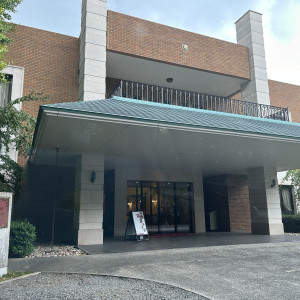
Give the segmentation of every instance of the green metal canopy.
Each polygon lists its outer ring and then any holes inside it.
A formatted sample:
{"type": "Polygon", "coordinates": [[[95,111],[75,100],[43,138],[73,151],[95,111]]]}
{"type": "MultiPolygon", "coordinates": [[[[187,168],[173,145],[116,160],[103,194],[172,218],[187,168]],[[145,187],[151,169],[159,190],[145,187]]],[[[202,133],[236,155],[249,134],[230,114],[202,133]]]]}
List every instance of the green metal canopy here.
{"type": "Polygon", "coordinates": [[[300,140],[300,124],[284,121],[279,121],[270,119],[260,118],[206,110],[157,103],[118,97],[114,97],[109,99],[101,100],[62,103],[41,106],[41,109],[70,112],[91,115],[103,116],[147,122],[152,122],[179,126],[205,128],[212,130],[220,130],[232,132],[237,132],[251,134],[255,134],[300,140]]]}

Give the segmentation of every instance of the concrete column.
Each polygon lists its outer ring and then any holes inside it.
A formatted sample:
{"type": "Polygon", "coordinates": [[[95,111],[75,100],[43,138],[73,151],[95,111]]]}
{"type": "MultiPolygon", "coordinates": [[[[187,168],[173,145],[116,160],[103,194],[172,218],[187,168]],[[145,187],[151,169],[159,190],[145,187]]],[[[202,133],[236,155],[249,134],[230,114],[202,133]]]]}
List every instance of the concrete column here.
{"type": "Polygon", "coordinates": [[[82,15],[80,41],[80,54],[79,87],[79,101],[95,100],[100,99],[105,99],[106,87],[106,42],[107,20],[107,7],[106,0],[82,0],[82,15]]]}
{"type": "Polygon", "coordinates": [[[139,178],[132,176],[131,178],[128,176],[126,171],[123,171],[119,169],[115,169],[115,194],[114,217],[114,236],[124,236],[126,228],[127,222],[127,180],[135,178],[139,178]]]}
{"type": "Polygon", "coordinates": [[[194,211],[193,210],[194,218],[194,229],[195,233],[201,233],[206,232],[205,219],[204,197],[203,182],[203,178],[199,177],[197,182],[193,182],[194,201],[193,205],[194,211]]]}
{"type": "Polygon", "coordinates": [[[269,89],[268,82],[266,63],[264,46],[264,42],[262,20],[262,16],[261,14],[250,10],[236,22],[236,27],[237,43],[244,46],[248,47],[249,51],[249,59],[251,80],[241,89],[241,100],[252,102],[263,104],[270,105],[269,89]]]}
{"type": "Polygon", "coordinates": [[[284,232],[283,228],[279,193],[277,179],[277,173],[275,168],[271,168],[267,169],[262,167],[247,170],[248,180],[249,195],[251,210],[251,217],[252,221],[251,223],[252,233],[257,234],[268,234],[270,235],[283,234],[284,232]],[[276,182],[276,186],[273,185],[273,178],[276,182]]]}
{"type": "Polygon", "coordinates": [[[103,221],[103,198],[104,176],[104,159],[103,155],[89,154],[82,154],[78,161],[77,165],[75,181],[75,192],[74,225],[76,232],[78,245],[103,244],[103,229],[102,225],[103,221]],[[94,182],[92,182],[92,172],[95,172],[94,182]]]}

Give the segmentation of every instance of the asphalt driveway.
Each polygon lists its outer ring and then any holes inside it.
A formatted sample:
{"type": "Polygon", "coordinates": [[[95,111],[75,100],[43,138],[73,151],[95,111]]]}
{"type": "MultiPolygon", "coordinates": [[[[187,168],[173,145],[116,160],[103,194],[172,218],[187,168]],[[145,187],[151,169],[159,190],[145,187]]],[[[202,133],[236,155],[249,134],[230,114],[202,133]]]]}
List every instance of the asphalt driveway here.
{"type": "Polygon", "coordinates": [[[210,299],[300,299],[300,242],[283,242],[279,243],[237,245],[181,249],[173,249],[104,254],[88,256],[58,257],[22,259],[9,259],[9,270],[27,270],[47,272],[98,274],[143,279],[166,284],[188,290],[210,299]]]}

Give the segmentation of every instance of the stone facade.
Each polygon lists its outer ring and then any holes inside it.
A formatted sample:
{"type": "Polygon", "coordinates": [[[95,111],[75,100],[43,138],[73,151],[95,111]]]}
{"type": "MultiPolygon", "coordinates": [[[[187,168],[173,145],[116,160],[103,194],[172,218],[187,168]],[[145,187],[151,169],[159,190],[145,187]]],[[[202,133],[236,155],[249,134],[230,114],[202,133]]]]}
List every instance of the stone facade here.
{"type": "Polygon", "coordinates": [[[0,228],[0,242],[1,240],[0,247],[0,277],[6,274],[7,273],[8,259],[9,242],[10,228],[11,219],[12,201],[12,194],[10,193],[6,193],[0,192],[0,198],[7,198],[9,199],[9,203],[8,220],[7,227],[3,228],[0,228]]]}
{"type": "Polygon", "coordinates": [[[79,66],[80,64],[79,77],[79,100],[82,101],[102,99],[105,99],[106,81],[106,40],[107,18],[106,0],[82,0],[82,19],[80,39],[80,59],[79,66]]]}
{"type": "Polygon", "coordinates": [[[249,51],[249,61],[251,80],[242,89],[241,95],[243,101],[253,102],[263,104],[270,105],[268,81],[264,46],[264,42],[262,20],[262,14],[253,11],[249,11],[236,22],[237,43],[247,47],[249,51]]]}

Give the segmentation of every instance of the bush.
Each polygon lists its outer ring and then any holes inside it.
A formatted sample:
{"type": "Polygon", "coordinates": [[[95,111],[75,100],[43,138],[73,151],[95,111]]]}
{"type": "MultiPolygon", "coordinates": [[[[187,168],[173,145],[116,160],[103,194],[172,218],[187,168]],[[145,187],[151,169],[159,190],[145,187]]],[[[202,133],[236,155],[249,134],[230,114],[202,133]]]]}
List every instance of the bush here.
{"type": "Polygon", "coordinates": [[[282,217],[282,221],[284,226],[284,230],[285,232],[294,233],[300,233],[300,214],[296,214],[298,215],[283,215],[282,217]]]}
{"type": "Polygon", "coordinates": [[[34,244],[33,244],[36,239],[36,236],[35,227],[26,220],[16,220],[11,222],[10,236],[9,249],[9,255],[12,257],[24,257],[31,254],[33,252],[34,248],[34,244]]]}

